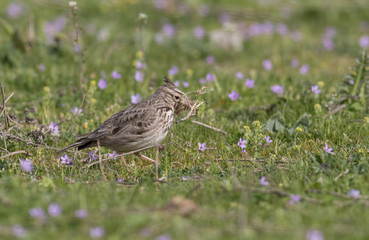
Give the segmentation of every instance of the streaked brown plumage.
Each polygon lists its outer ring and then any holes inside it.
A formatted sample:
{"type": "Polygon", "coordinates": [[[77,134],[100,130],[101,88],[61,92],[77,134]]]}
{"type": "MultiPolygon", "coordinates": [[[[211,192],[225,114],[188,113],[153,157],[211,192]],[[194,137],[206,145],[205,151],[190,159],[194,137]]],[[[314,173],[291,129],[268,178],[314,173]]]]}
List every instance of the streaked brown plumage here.
{"type": "MultiPolygon", "coordinates": [[[[78,136],[78,140],[73,144],[59,151],[63,151],[75,147],[79,150],[96,146],[98,140],[100,145],[121,153],[129,152],[139,150],[143,148],[158,146],[165,137],[174,121],[175,116],[183,110],[191,108],[191,104],[184,95],[174,84],[171,80],[165,77],[165,84],[158,88],[155,93],[144,101],[129,107],[115,114],[101,124],[97,129],[92,132],[78,136]]],[[[156,162],[142,155],[138,155],[147,160],[156,162]]]]}

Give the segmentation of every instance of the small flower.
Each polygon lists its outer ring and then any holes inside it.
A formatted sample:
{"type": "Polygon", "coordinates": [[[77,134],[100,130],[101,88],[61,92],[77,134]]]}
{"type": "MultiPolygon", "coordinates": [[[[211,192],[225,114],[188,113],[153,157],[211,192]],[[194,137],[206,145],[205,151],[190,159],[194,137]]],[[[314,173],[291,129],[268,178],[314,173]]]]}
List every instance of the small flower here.
{"type": "Polygon", "coordinates": [[[307,231],[306,236],[306,240],[324,240],[323,234],[318,230],[311,229],[307,231]]]}
{"type": "Polygon", "coordinates": [[[206,33],[205,32],[204,28],[200,26],[198,26],[194,28],[193,32],[194,36],[198,39],[202,39],[204,38],[206,33]]]}
{"type": "Polygon", "coordinates": [[[52,120],[49,126],[50,131],[53,133],[59,133],[59,131],[57,123],[54,123],[52,120]]]}
{"type": "Polygon", "coordinates": [[[268,143],[269,144],[273,142],[273,140],[269,138],[271,137],[269,136],[265,136],[265,140],[267,144],[268,143]]]}
{"type": "Polygon", "coordinates": [[[215,57],[210,55],[211,56],[207,56],[206,58],[206,62],[209,66],[210,65],[215,63],[215,57]]]}
{"type": "Polygon", "coordinates": [[[111,74],[111,75],[113,78],[114,79],[120,79],[121,77],[121,73],[120,75],[117,71],[113,71],[111,74]]]}
{"type": "Polygon", "coordinates": [[[206,79],[204,78],[200,78],[199,81],[200,84],[205,84],[206,83],[206,79]]]}
{"type": "Polygon", "coordinates": [[[277,94],[278,95],[283,95],[284,90],[284,86],[278,85],[279,84],[271,86],[271,88],[270,88],[272,92],[277,94]]]}
{"type": "Polygon", "coordinates": [[[176,27],[174,25],[170,24],[165,24],[162,26],[162,30],[163,34],[167,36],[168,37],[172,37],[176,35],[176,27]]]}
{"type": "Polygon", "coordinates": [[[302,132],[304,130],[300,127],[296,127],[295,130],[298,132],[302,132]]]}
{"type": "Polygon", "coordinates": [[[55,217],[59,216],[62,212],[62,208],[56,203],[51,203],[48,207],[48,212],[51,217],[55,217]]]}
{"type": "Polygon", "coordinates": [[[100,78],[98,83],[98,87],[102,90],[106,88],[107,86],[107,81],[106,81],[101,78],[100,78]]]}
{"type": "Polygon", "coordinates": [[[44,210],[41,208],[31,208],[29,211],[30,216],[34,218],[41,219],[45,219],[46,217],[44,210]]]}
{"type": "Polygon", "coordinates": [[[331,38],[325,37],[322,42],[325,49],[329,51],[332,51],[334,49],[335,45],[332,39],[331,38]]]}
{"type": "Polygon", "coordinates": [[[90,234],[91,238],[99,238],[103,237],[105,233],[105,229],[101,227],[97,226],[98,227],[94,227],[90,228],[90,234]]]}
{"type": "Polygon", "coordinates": [[[43,72],[47,69],[46,68],[44,64],[40,64],[38,67],[39,71],[43,72]]]}
{"type": "Polygon", "coordinates": [[[20,167],[22,171],[27,172],[32,172],[33,170],[33,166],[32,161],[25,159],[20,159],[20,167]]]}
{"type": "Polygon", "coordinates": [[[263,60],[263,65],[264,69],[268,71],[272,70],[273,67],[272,64],[271,60],[267,59],[265,60],[263,60]]]}
{"type": "Polygon", "coordinates": [[[299,60],[297,59],[292,59],[291,62],[291,66],[295,68],[299,66],[299,60]]]}
{"type": "Polygon", "coordinates": [[[317,95],[322,91],[320,90],[318,85],[314,85],[316,86],[312,86],[311,89],[314,94],[317,95]]]}
{"type": "Polygon", "coordinates": [[[369,123],[369,117],[364,117],[364,121],[365,123],[369,123]]]}
{"type": "Polygon", "coordinates": [[[144,81],[145,74],[138,70],[135,72],[135,76],[134,77],[137,82],[141,82],[144,81]]]}
{"type": "Polygon", "coordinates": [[[82,219],[82,218],[86,218],[88,215],[88,214],[87,210],[83,209],[78,209],[80,210],[76,210],[75,213],[75,217],[82,219]]]}
{"type": "Polygon", "coordinates": [[[301,196],[292,194],[291,193],[290,198],[289,204],[293,205],[294,204],[299,203],[301,200],[301,196]]]}
{"type": "Polygon", "coordinates": [[[321,113],[322,111],[321,105],[317,103],[317,104],[314,105],[314,109],[316,113],[321,113]]]}
{"type": "Polygon", "coordinates": [[[348,194],[348,196],[352,197],[353,198],[358,198],[360,195],[360,190],[351,189],[348,194]]]}
{"type": "Polygon", "coordinates": [[[333,154],[333,150],[331,147],[330,149],[327,143],[325,143],[324,149],[327,153],[332,154],[333,154]]]}
{"type": "Polygon", "coordinates": [[[233,101],[234,101],[238,99],[239,97],[239,93],[236,92],[232,90],[230,94],[228,94],[228,95],[232,102],[233,101]]]}
{"type": "Polygon", "coordinates": [[[178,73],[178,67],[177,66],[173,66],[168,72],[169,75],[174,76],[178,73]]]}
{"type": "Polygon", "coordinates": [[[116,151],[113,151],[113,153],[110,153],[108,154],[109,158],[112,157],[114,157],[115,161],[117,159],[117,155],[116,151]]]}
{"type": "Polygon", "coordinates": [[[139,13],[138,20],[139,21],[143,23],[147,23],[148,16],[147,15],[143,13],[139,13]]]}
{"type": "Polygon", "coordinates": [[[367,35],[363,35],[365,36],[360,37],[359,42],[360,47],[364,48],[368,48],[369,46],[369,36],[367,35]]]}
{"type": "Polygon", "coordinates": [[[76,107],[71,111],[73,115],[77,116],[81,114],[82,113],[82,109],[81,109],[77,107],[76,107]]]}
{"type": "Polygon", "coordinates": [[[96,160],[97,159],[97,155],[96,157],[94,151],[89,151],[89,159],[92,160],[96,160]]]}
{"type": "Polygon", "coordinates": [[[235,75],[235,77],[239,79],[243,79],[244,78],[244,74],[241,72],[236,72],[235,75]]]}
{"type": "Polygon", "coordinates": [[[24,238],[27,234],[26,228],[25,230],[22,225],[18,224],[17,224],[13,226],[12,229],[14,235],[19,238],[24,238]]]}
{"type": "Polygon", "coordinates": [[[189,83],[185,81],[183,81],[182,84],[184,88],[188,88],[189,87],[189,83]]]}
{"type": "Polygon", "coordinates": [[[180,84],[178,80],[174,82],[174,85],[177,87],[179,87],[180,84]]]}
{"type": "Polygon", "coordinates": [[[68,5],[73,8],[76,7],[77,3],[76,1],[69,1],[68,5]]]}
{"type": "Polygon", "coordinates": [[[145,63],[141,61],[137,61],[135,64],[135,67],[138,69],[142,69],[146,67],[146,64],[145,63]]]}
{"type": "Polygon", "coordinates": [[[261,185],[266,186],[270,185],[269,184],[269,183],[270,182],[266,181],[266,177],[264,176],[262,176],[260,180],[261,185]]]}
{"type": "Polygon", "coordinates": [[[207,73],[206,78],[207,81],[212,82],[215,80],[215,76],[213,74],[209,73],[207,73]]]}
{"type": "Polygon", "coordinates": [[[201,144],[199,141],[198,145],[198,149],[199,151],[203,151],[207,149],[206,144],[205,142],[201,144]]]}
{"type": "Polygon", "coordinates": [[[156,240],[172,240],[172,237],[168,234],[161,234],[163,235],[159,235],[159,236],[154,239],[156,240]]]}
{"type": "Polygon", "coordinates": [[[242,140],[244,139],[240,138],[238,143],[236,144],[242,148],[240,149],[246,148],[246,146],[247,140],[242,140]]]}
{"type": "Polygon", "coordinates": [[[16,18],[22,14],[23,12],[23,8],[22,4],[16,3],[12,2],[14,3],[10,3],[7,7],[7,12],[8,16],[10,16],[12,18],[16,18]]]}
{"type": "Polygon", "coordinates": [[[142,99],[139,93],[135,94],[137,95],[131,95],[131,102],[132,104],[136,104],[142,101],[142,99]]]}
{"type": "Polygon", "coordinates": [[[254,80],[248,79],[246,79],[245,86],[248,88],[254,88],[254,80]]]}
{"type": "Polygon", "coordinates": [[[60,157],[62,161],[61,160],[61,164],[70,165],[71,165],[72,160],[66,153],[65,156],[60,157]]]}
{"type": "Polygon", "coordinates": [[[300,74],[305,75],[309,72],[309,67],[310,69],[309,65],[305,64],[301,66],[299,70],[300,74]]]}

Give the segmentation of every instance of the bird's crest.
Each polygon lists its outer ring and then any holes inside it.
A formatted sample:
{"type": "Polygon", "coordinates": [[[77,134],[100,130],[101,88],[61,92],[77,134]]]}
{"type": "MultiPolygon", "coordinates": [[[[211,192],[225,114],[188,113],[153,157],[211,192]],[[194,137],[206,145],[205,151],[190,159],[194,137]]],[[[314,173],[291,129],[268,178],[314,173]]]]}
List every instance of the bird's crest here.
{"type": "Polygon", "coordinates": [[[166,86],[172,89],[176,89],[177,88],[173,82],[166,76],[164,78],[165,84],[166,86]]]}

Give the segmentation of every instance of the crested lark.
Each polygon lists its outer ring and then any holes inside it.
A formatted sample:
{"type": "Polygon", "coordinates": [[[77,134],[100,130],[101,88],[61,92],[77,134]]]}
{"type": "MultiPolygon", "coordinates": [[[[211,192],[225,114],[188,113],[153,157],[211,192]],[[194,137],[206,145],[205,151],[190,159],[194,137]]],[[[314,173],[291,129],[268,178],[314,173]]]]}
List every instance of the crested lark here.
{"type": "MultiPolygon", "coordinates": [[[[182,110],[190,109],[191,105],[186,96],[176,87],[172,81],[165,77],[165,84],[158,88],[155,93],[144,101],[129,107],[115,114],[105,121],[94,131],[78,136],[78,140],[74,143],[60,150],[61,151],[76,147],[79,150],[100,145],[121,153],[136,151],[149,147],[157,147],[166,136],[170,128],[174,121],[175,116],[179,114],[182,110]]],[[[156,181],[158,177],[157,172],[158,162],[137,152],[136,155],[143,159],[155,164],[156,168],[156,181]]],[[[124,156],[122,159],[125,165],[124,156]]]]}

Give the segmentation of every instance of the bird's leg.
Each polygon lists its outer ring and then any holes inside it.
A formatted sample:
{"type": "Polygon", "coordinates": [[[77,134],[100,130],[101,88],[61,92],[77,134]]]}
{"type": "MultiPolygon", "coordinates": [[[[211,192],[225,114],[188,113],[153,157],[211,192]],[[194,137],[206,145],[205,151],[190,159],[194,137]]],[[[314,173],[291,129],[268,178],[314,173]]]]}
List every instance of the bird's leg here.
{"type": "Polygon", "coordinates": [[[121,159],[125,167],[128,172],[131,172],[125,160],[125,158],[122,154],[121,159]]]}
{"type": "Polygon", "coordinates": [[[157,145],[156,150],[156,155],[155,170],[155,175],[156,179],[154,180],[158,181],[158,172],[159,158],[159,148],[157,145]]]}
{"type": "Polygon", "coordinates": [[[139,153],[136,153],[134,154],[144,160],[146,160],[154,164],[155,164],[156,170],[155,175],[155,179],[157,182],[158,178],[158,161],[156,161],[150,158],[139,153]]]}

